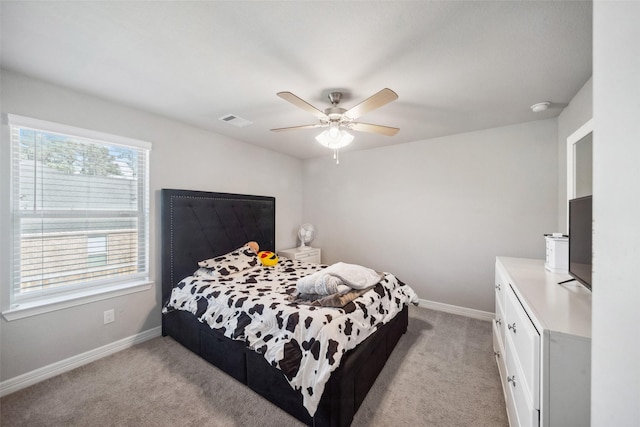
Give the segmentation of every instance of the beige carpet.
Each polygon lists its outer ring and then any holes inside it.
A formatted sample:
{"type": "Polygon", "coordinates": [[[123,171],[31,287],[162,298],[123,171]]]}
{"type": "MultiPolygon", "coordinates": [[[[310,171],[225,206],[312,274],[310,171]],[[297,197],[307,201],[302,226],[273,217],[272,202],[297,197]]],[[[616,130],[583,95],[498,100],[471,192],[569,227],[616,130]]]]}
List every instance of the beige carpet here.
{"type": "MultiPolygon", "coordinates": [[[[297,426],[302,424],[236,381],[182,347],[170,338],[156,338],[100,360],[4,397],[0,401],[0,423],[3,427],[23,426],[297,426]]],[[[422,308],[410,307],[409,331],[404,335],[353,421],[353,426],[484,426],[499,427],[508,425],[499,377],[492,350],[491,323],[422,308]]]]}

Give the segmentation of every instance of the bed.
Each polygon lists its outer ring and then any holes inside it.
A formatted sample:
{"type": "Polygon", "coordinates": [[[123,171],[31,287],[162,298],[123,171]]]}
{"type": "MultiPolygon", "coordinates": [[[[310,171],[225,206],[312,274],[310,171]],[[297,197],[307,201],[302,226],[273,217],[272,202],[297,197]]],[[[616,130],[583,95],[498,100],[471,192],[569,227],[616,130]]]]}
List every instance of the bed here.
{"type": "MultiPolygon", "coordinates": [[[[199,269],[199,262],[233,252],[250,241],[256,241],[262,250],[275,251],[275,198],[271,197],[181,190],[162,189],[162,334],[172,338],[306,424],[317,426],[348,426],[401,336],[406,332],[408,321],[407,301],[417,298],[411,289],[391,275],[387,275],[369,292],[340,309],[299,305],[292,301],[292,291],[298,278],[326,267],[282,258],[276,267],[252,267],[223,278],[194,275],[199,269]],[[342,329],[352,329],[353,322],[347,316],[357,315],[367,300],[389,300],[398,306],[398,311],[377,306],[376,312],[359,314],[372,324],[374,332],[360,337],[360,331],[338,344],[332,339],[301,338],[297,335],[302,327],[290,327],[292,318],[298,319],[298,314],[285,314],[295,309],[312,324],[310,314],[317,317],[321,311],[328,320],[323,323],[342,329]],[[281,321],[282,335],[266,344],[267,338],[246,319],[267,313],[271,307],[281,321]],[[328,364],[318,358],[318,348],[328,355],[326,348],[332,348],[330,373],[323,365],[303,369],[300,360],[328,364]],[[304,385],[308,378],[301,373],[306,369],[312,377],[320,371],[324,373],[320,393],[304,385]],[[229,317],[235,316],[232,329],[216,324],[224,320],[217,306],[228,307],[229,317]],[[295,370],[288,368],[288,353],[297,355],[295,370]],[[267,291],[266,287],[273,276],[276,283],[267,291]],[[239,298],[233,294],[235,287],[243,296],[239,298]],[[283,341],[283,350],[272,342],[283,341]],[[267,297],[272,299],[264,303],[257,299],[267,297]],[[189,294],[195,295],[194,299],[188,300],[189,294]]],[[[260,317],[252,321],[268,324],[270,320],[260,317]]],[[[321,326],[325,332],[329,326],[321,326]]]]}

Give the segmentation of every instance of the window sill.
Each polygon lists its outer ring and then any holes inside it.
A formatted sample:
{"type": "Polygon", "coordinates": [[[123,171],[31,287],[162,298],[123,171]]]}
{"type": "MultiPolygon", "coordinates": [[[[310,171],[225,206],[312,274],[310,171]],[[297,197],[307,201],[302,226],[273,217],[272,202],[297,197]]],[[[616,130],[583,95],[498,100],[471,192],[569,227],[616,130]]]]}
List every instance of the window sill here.
{"type": "Polygon", "coordinates": [[[154,281],[144,280],[129,283],[125,285],[121,285],[79,292],[72,295],[58,296],[31,302],[20,303],[2,312],[2,316],[8,321],[12,321],[68,308],[138,292],[149,290],[154,285],[154,281]]]}

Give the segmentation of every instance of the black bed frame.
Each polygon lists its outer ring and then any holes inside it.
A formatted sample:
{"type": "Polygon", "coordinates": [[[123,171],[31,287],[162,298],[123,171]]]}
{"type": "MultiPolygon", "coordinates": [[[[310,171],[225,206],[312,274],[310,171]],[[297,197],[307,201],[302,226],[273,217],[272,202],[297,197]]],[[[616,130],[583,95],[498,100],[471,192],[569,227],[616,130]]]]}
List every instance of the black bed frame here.
{"type": "MultiPolygon", "coordinates": [[[[174,311],[162,315],[162,334],[172,338],[306,424],[317,426],[348,426],[400,338],[407,328],[408,312],[406,307],[393,320],[382,327],[355,348],[344,355],[340,365],[333,373],[327,384],[315,416],[311,417],[302,404],[302,395],[291,388],[281,371],[270,365],[261,355],[246,347],[244,342],[230,339],[200,322],[190,312],[174,311]]],[[[258,242],[261,250],[275,250],[275,198],[271,197],[180,190],[162,189],[162,305],[169,299],[173,286],[196,270],[199,261],[229,252],[252,240],[258,242]]]]}

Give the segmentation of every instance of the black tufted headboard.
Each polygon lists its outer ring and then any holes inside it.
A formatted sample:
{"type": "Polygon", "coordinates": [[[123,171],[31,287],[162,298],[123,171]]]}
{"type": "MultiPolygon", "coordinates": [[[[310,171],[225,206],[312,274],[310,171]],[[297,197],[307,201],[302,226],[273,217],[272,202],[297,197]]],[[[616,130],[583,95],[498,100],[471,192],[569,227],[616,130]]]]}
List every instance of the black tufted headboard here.
{"type": "Polygon", "coordinates": [[[161,220],[162,224],[162,304],[169,298],[172,287],[185,277],[193,273],[198,267],[198,261],[227,253],[253,240],[259,244],[261,250],[275,250],[275,198],[271,197],[183,190],[161,189],[162,202],[161,220]]]}

